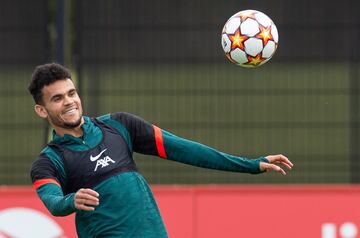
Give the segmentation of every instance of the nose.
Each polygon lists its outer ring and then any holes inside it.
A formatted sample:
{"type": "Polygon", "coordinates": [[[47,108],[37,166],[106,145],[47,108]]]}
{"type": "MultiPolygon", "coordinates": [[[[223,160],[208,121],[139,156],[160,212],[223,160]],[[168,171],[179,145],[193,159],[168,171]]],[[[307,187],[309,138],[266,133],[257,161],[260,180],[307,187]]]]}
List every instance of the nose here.
{"type": "Polygon", "coordinates": [[[74,101],[72,97],[66,96],[64,98],[64,104],[67,105],[72,104],[74,101]]]}

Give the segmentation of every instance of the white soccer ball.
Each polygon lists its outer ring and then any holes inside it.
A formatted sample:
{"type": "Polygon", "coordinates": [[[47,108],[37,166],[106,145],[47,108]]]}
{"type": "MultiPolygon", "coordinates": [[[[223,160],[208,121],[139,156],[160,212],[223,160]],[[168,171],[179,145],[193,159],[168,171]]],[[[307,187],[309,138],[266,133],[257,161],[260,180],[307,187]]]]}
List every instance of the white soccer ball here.
{"type": "Polygon", "coordinates": [[[234,64],[245,67],[257,67],[269,61],[274,54],[278,46],[279,38],[277,29],[273,21],[268,16],[261,12],[254,10],[245,10],[237,13],[230,17],[224,26],[222,31],[221,44],[227,58],[234,64]]]}

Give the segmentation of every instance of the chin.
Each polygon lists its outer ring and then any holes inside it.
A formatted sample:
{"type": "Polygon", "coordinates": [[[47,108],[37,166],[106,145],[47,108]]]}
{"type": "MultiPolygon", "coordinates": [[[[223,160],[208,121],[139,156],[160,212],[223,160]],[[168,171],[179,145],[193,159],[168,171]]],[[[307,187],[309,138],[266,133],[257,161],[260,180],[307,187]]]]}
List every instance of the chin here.
{"type": "Polygon", "coordinates": [[[75,128],[81,125],[82,119],[82,118],[81,116],[78,120],[71,122],[65,122],[63,123],[64,127],[70,129],[75,128]]]}

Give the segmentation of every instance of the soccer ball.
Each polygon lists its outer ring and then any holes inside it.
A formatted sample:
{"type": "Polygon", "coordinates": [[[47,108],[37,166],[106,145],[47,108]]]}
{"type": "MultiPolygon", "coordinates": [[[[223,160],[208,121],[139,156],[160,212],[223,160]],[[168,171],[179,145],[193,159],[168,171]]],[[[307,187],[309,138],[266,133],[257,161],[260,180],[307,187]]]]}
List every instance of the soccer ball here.
{"type": "Polygon", "coordinates": [[[234,64],[245,67],[257,67],[269,61],[274,54],[278,46],[279,38],[277,28],[271,19],[263,13],[255,10],[245,10],[237,13],[230,17],[224,26],[222,31],[221,44],[227,58],[234,64]]]}

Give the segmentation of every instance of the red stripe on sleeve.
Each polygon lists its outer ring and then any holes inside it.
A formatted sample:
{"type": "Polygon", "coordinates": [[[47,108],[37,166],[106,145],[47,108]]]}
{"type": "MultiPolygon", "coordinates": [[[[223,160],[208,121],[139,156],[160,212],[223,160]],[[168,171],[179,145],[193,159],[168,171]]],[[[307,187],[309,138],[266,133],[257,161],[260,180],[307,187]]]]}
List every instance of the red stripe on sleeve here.
{"type": "Polygon", "coordinates": [[[54,179],[50,179],[51,178],[47,179],[41,179],[37,180],[33,183],[33,187],[36,189],[37,189],[43,185],[50,183],[52,183],[58,185],[60,187],[61,187],[59,183],[54,179]]]}
{"type": "Polygon", "coordinates": [[[163,141],[162,130],[154,125],[153,126],[155,134],[156,148],[157,146],[158,154],[159,156],[166,159],[167,157],[164,146],[163,141]]]}

